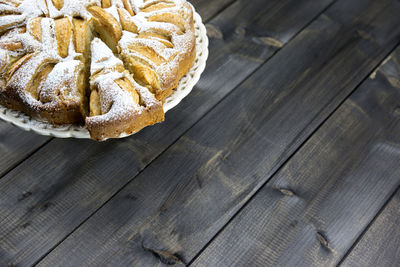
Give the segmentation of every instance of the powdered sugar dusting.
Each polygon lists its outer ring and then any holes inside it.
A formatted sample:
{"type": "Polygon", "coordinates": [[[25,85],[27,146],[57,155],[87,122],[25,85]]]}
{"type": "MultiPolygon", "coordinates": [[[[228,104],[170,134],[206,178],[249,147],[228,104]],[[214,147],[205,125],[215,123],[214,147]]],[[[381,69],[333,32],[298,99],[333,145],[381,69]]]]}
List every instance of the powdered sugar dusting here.
{"type": "Polygon", "coordinates": [[[177,70],[181,61],[186,54],[190,52],[193,47],[195,39],[189,20],[192,17],[188,15],[188,19],[185,24],[185,32],[181,32],[180,28],[172,23],[153,21],[148,21],[149,18],[158,14],[180,12],[192,13],[191,9],[184,0],[162,1],[166,3],[171,3],[175,5],[174,7],[168,7],[160,10],[156,10],[148,12],[139,12],[143,9],[152,5],[160,2],[159,0],[147,1],[137,0],[133,0],[132,3],[137,15],[132,19],[138,28],[138,33],[160,33],[168,36],[173,46],[172,48],[167,47],[159,40],[152,38],[141,38],[136,34],[124,31],[121,39],[119,45],[122,51],[122,55],[126,58],[133,56],[140,58],[148,64],[156,73],[159,79],[162,83],[162,87],[169,87],[172,79],[170,74],[174,74],[177,70]],[[141,46],[150,47],[156,54],[162,58],[164,62],[160,64],[156,64],[149,59],[144,57],[139,53],[130,47],[141,46]]]}
{"type": "MultiPolygon", "coordinates": [[[[194,19],[196,38],[196,59],[194,64],[188,74],[181,79],[177,88],[172,95],[165,100],[164,107],[165,112],[171,109],[179,103],[183,98],[189,94],[193,87],[198,81],[201,74],[204,70],[208,53],[208,40],[205,27],[202,23],[201,18],[197,13],[194,13],[194,19]]],[[[90,138],[87,128],[79,125],[71,124],[60,126],[55,126],[47,122],[41,122],[34,119],[19,111],[11,110],[0,105],[0,118],[13,124],[27,131],[33,131],[39,134],[61,138],[90,138]]],[[[120,133],[119,138],[126,137],[132,133],[120,133]]],[[[12,0],[16,2],[17,0],[12,0]]]]}
{"type": "MultiPolygon", "coordinates": [[[[69,55],[65,58],[61,58],[58,54],[58,48],[55,29],[55,21],[51,18],[45,17],[40,20],[41,42],[37,40],[27,31],[21,31],[20,28],[16,28],[0,38],[0,43],[8,44],[11,43],[21,43],[21,48],[10,51],[1,49],[0,58],[1,62],[8,65],[12,63],[11,57],[28,56],[26,61],[17,69],[6,85],[7,88],[15,88],[24,104],[28,105],[33,109],[46,109],[46,107],[52,109],[56,104],[67,100],[79,103],[81,98],[83,97],[77,86],[79,71],[83,68],[83,64],[78,60],[73,60],[78,54],[73,50],[72,37],[69,41],[69,55]],[[52,69],[46,77],[41,75],[42,70],[49,65],[52,69]],[[35,79],[40,79],[37,88],[32,88],[35,79]],[[34,98],[33,92],[36,92],[38,98],[34,98]]],[[[42,11],[38,8],[36,13],[32,12],[27,14],[30,16],[43,15],[42,11]]],[[[32,3],[32,0],[27,0],[17,8],[24,11],[26,3],[32,3]]],[[[3,75],[6,68],[2,68],[2,78],[4,79],[3,75]]],[[[26,23],[29,24],[32,18],[31,16],[26,23]]],[[[37,7],[41,1],[36,1],[37,7]]]]}
{"type": "Polygon", "coordinates": [[[87,20],[88,20],[92,17],[90,13],[91,12],[88,12],[86,7],[94,5],[101,6],[101,0],[64,0],[64,4],[62,8],[58,10],[53,6],[52,0],[46,0],[49,12],[49,16],[52,18],[65,17],[65,16],[74,17],[81,17],[87,20]]]}
{"type": "Polygon", "coordinates": [[[45,0],[24,0],[18,7],[18,11],[26,17],[26,19],[37,17],[39,17],[43,15],[48,15],[48,11],[46,5],[45,0]]]}
{"type": "MultiPolygon", "coordinates": [[[[0,38],[0,44],[5,43],[0,48],[0,86],[10,88],[16,88],[20,97],[25,105],[35,108],[49,107],[67,99],[80,103],[83,96],[77,85],[80,73],[84,68],[82,61],[84,57],[75,51],[72,36],[69,42],[67,56],[63,58],[59,55],[58,46],[61,41],[56,39],[55,20],[62,18],[68,18],[71,24],[74,17],[78,17],[91,21],[92,16],[86,7],[94,5],[101,6],[101,0],[64,0],[62,7],[55,8],[52,0],[24,0],[19,4],[16,0],[6,4],[0,4],[0,11],[7,15],[0,16],[0,33],[3,34],[7,31],[28,25],[33,18],[42,17],[40,22],[41,34],[40,42],[27,31],[12,30],[0,38]],[[9,80],[4,77],[5,71],[20,58],[25,59],[9,80]],[[9,48],[12,44],[16,44],[13,48],[9,48]]],[[[185,0],[129,0],[135,13],[132,19],[137,26],[139,33],[152,32],[167,36],[167,41],[156,37],[142,38],[135,34],[124,31],[118,46],[122,49],[122,59],[125,52],[148,63],[158,76],[159,80],[163,82],[161,90],[169,86],[168,82],[172,79],[184,57],[193,50],[194,34],[187,13],[193,12],[185,0]],[[178,24],[159,21],[148,21],[152,17],[163,13],[170,13],[185,14],[186,22],[182,31],[182,24],[178,24]],[[143,54],[128,47],[132,45],[139,47],[147,47],[156,53],[161,60],[161,64],[153,62],[143,54]],[[142,12],[143,9],[159,3],[171,4],[161,10],[142,12]],[[172,48],[164,44],[170,40],[172,48]]],[[[123,71],[123,62],[99,39],[95,39],[92,43],[92,63],[90,67],[91,74],[100,74],[91,80],[91,84],[97,87],[101,96],[101,109],[104,114],[89,119],[106,121],[117,120],[126,114],[132,112],[141,113],[147,105],[160,105],[148,88],[139,85],[127,71],[123,71]],[[137,105],[129,91],[121,89],[115,81],[124,77],[130,81],[140,96],[144,106],[137,105]]],[[[120,23],[118,8],[124,8],[123,0],[111,0],[112,7],[104,9],[120,23]]]]}
{"type": "Polygon", "coordinates": [[[93,82],[96,86],[100,94],[102,115],[92,117],[88,118],[89,122],[99,121],[104,122],[106,121],[109,122],[123,119],[126,115],[131,113],[135,111],[136,104],[134,102],[132,98],[127,91],[121,89],[115,81],[123,76],[123,73],[109,72],[111,73],[106,73],[100,77],[96,78],[93,82]]]}
{"type": "Polygon", "coordinates": [[[92,41],[91,45],[91,49],[92,53],[91,58],[92,60],[90,70],[92,75],[96,74],[102,70],[107,70],[108,72],[113,71],[118,67],[116,66],[123,66],[123,64],[121,60],[114,56],[114,55],[109,47],[102,41],[98,38],[96,38],[92,41]]]}
{"type": "Polygon", "coordinates": [[[91,68],[92,78],[90,82],[92,87],[99,92],[101,109],[102,114],[94,117],[87,118],[87,123],[112,122],[118,120],[122,120],[131,114],[134,113],[140,114],[144,108],[135,102],[129,92],[121,88],[115,81],[122,78],[127,78],[131,83],[140,96],[142,100],[148,105],[160,104],[155,98],[153,94],[150,93],[148,89],[137,84],[129,73],[124,70],[122,61],[117,58],[112,52],[99,38],[95,38],[92,42],[91,46],[92,50],[92,63],[91,68]]]}
{"type": "Polygon", "coordinates": [[[60,101],[60,94],[62,97],[62,99],[75,102],[79,102],[79,98],[82,97],[76,85],[78,78],[78,73],[82,70],[83,66],[81,62],[77,60],[69,60],[71,61],[60,62],[55,65],[53,69],[47,77],[47,78],[41,86],[39,86],[39,97],[42,102],[55,102],[60,101]],[[59,77],[63,77],[62,79],[59,77]]]}

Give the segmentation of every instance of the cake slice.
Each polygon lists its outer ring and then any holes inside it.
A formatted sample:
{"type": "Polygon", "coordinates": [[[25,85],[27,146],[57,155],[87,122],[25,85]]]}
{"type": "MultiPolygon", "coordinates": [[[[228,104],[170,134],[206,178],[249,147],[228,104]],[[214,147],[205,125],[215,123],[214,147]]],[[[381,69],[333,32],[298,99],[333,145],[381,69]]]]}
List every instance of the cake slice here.
{"type": "Polygon", "coordinates": [[[131,134],[137,132],[147,126],[160,122],[164,120],[164,114],[162,105],[147,88],[136,83],[130,74],[125,69],[121,60],[114,56],[110,48],[103,42],[99,38],[95,38],[91,44],[91,71],[90,84],[91,90],[89,103],[90,109],[90,114],[86,119],[86,124],[92,139],[99,140],[131,134]]]}
{"type": "Polygon", "coordinates": [[[127,68],[133,75],[133,78],[139,83],[148,87],[155,95],[158,100],[163,101],[172,94],[174,89],[177,88],[179,81],[189,70],[193,64],[196,55],[194,30],[193,23],[193,11],[190,5],[184,1],[147,1],[135,6],[138,12],[135,16],[131,16],[128,12],[121,9],[118,10],[122,29],[122,34],[118,42],[121,57],[124,61],[127,68]]]}

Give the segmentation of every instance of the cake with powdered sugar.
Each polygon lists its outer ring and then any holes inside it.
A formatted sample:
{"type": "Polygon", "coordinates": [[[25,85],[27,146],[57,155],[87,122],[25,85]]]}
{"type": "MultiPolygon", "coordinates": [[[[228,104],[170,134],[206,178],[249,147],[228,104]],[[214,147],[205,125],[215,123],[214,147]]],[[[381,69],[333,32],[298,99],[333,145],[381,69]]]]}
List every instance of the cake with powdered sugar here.
{"type": "Polygon", "coordinates": [[[164,120],[163,102],[177,86],[180,80],[189,70],[195,60],[195,40],[192,7],[184,0],[0,0],[0,104],[12,109],[19,110],[38,120],[58,125],[69,124],[85,124],[93,139],[100,140],[132,134],[147,126],[164,120]]]}

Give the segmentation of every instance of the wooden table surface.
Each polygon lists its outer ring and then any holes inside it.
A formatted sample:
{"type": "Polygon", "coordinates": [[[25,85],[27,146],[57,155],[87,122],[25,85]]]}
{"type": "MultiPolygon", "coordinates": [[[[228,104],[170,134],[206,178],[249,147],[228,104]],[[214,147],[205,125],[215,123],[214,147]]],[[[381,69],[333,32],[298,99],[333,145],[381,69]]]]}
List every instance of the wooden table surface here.
{"type": "Polygon", "coordinates": [[[162,266],[166,265],[221,266],[400,266],[400,0],[191,0],[205,21],[210,39],[210,54],[206,70],[190,95],[178,106],[166,115],[166,121],[128,138],[99,143],[89,140],[67,140],[45,137],[20,130],[4,122],[0,122],[0,266],[162,266]]]}

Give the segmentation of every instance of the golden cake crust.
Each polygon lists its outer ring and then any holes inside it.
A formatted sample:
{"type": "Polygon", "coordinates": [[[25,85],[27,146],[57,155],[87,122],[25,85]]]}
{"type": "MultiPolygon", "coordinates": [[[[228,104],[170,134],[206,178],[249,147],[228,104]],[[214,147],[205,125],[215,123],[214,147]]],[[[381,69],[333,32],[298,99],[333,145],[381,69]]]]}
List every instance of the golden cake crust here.
{"type": "Polygon", "coordinates": [[[0,104],[12,109],[19,110],[39,120],[56,124],[86,124],[92,138],[96,140],[100,140],[132,134],[147,126],[164,120],[163,102],[174,90],[183,76],[189,71],[195,59],[195,41],[192,6],[183,0],[14,0],[0,3],[0,104]]]}

